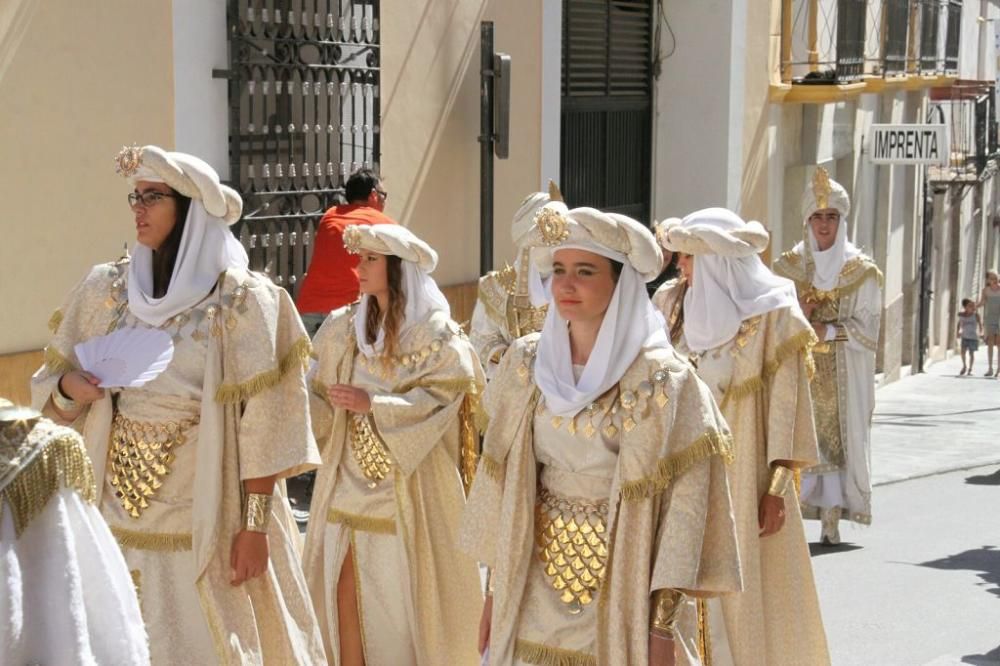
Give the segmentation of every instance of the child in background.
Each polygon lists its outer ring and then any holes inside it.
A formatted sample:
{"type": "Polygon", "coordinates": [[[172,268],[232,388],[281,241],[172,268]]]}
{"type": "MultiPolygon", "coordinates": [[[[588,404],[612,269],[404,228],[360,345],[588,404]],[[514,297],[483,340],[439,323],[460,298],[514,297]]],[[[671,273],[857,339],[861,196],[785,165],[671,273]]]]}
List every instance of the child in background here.
{"type": "Polygon", "coordinates": [[[962,301],[963,310],[958,316],[957,334],[961,341],[961,351],[963,366],[959,376],[967,375],[971,376],[975,353],[978,349],[978,341],[983,332],[982,321],[977,311],[975,302],[965,297],[962,301]],[[968,361],[966,361],[966,353],[968,353],[968,361]]]}

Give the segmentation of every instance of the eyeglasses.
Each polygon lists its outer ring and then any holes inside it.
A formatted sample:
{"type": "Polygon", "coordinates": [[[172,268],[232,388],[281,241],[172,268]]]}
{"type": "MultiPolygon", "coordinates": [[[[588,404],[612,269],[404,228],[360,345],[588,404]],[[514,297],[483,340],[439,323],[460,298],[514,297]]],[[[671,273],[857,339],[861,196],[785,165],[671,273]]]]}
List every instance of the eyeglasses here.
{"type": "Polygon", "coordinates": [[[385,202],[386,201],[388,196],[388,192],[384,190],[380,189],[375,189],[376,193],[381,200],[381,201],[385,202]]]}
{"type": "Polygon", "coordinates": [[[129,193],[127,197],[130,208],[135,208],[141,203],[142,206],[147,208],[155,205],[165,198],[178,198],[173,194],[154,191],[148,191],[141,193],[129,193]]]}

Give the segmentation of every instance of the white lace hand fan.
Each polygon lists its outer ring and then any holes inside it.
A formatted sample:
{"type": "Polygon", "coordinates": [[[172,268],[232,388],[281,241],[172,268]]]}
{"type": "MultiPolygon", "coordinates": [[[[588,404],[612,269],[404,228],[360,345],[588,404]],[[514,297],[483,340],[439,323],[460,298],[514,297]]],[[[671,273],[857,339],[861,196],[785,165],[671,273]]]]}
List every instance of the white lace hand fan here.
{"type": "Polygon", "coordinates": [[[133,388],[141,386],[154,379],[167,368],[173,357],[174,345],[170,335],[162,330],[141,328],[122,328],[108,335],[91,338],[75,346],[74,350],[82,369],[101,379],[99,386],[104,388],[125,387],[133,388]]]}

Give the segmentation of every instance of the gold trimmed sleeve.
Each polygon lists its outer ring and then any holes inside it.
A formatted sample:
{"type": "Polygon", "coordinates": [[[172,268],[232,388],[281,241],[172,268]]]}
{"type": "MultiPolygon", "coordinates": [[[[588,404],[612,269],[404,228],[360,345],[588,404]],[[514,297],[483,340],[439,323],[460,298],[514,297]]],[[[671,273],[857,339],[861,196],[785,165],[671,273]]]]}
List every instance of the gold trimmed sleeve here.
{"type": "Polygon", "coordinates": [[[274,368],[258,374],[242,382],[219,385],[215,395],[215,401],[221,403],[233,403],[244,402],[266,390],[277,386],[290,371],[298,367],[305,371],[312,353],[311,343],[308,336],[303,336],[294,343],[274,368]]]}
{"type": "Polygon", "coordinates": [[[10,507],[16,534],[19,538],[31,521],[42,512],[52,497],[61,489],[72,489],[85,501],[92,504],[96,501],[96,486],[92,467],[80,437],[70,434],[65,434],[52,439],[0,493],[0,506],[10,507]]]}
{"type": "Polygon", "coordinates": [[[728,434],[713,430],[708,430],[687,447],[681,451],[667,455],[659,460],[653,473],[646,477],[622,483],[621,496],[624,501],[637,501],[651,497],[666,490],[672,481],[700,462],[712,456],[719,456],[728,464],[732,462],[734,454],[732,437],[728,434]]]}

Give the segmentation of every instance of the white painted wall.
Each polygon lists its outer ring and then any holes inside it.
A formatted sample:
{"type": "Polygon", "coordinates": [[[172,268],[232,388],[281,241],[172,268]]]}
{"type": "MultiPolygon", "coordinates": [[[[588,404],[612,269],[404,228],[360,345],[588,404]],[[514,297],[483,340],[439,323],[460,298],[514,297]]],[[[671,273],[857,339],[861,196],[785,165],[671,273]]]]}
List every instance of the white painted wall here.
{"type": "Polygon", "coordinates": [[[224,69],[228,68],[228,49],[225,0],[173,0],[174,115],[175,119],[175,150],[193,154],[203,159],[218,171],[223,180],[229,180],[228,137],[228,80],[211,78],[213,68],[224,69]]]}
{"type": "Polygon", "coordinates": [[[655,219],[682,215],[700,208],[719,205],[738,210],[742,176],[743,142],[744,59],[747,0],[700,0],[696,2],[674,2],[665,4],[667,16],[678,39],[675,53],[664,62],[654,99],[654,157],[653,209],[655,219]]]}
{"type": "Polygon", "coordinates": [[[560,174],[561,131],[561,79],[562,57],[562,0],[543,0],[542,5],[541,83],[541,174],[540,191],[547,191],[547,184],[550,179],[558,183],[560,174]]]}

